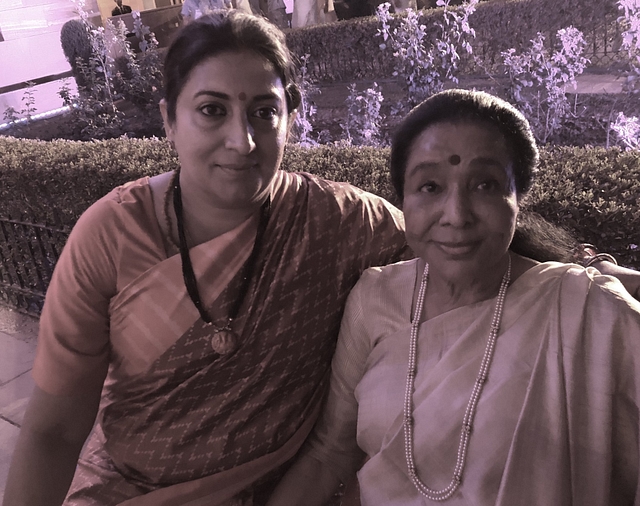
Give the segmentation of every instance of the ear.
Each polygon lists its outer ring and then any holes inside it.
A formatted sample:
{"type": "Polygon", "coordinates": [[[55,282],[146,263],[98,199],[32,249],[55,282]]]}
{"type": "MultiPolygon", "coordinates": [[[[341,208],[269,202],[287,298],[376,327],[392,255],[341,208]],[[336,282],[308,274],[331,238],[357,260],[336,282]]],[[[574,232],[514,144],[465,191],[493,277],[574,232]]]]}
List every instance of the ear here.
{"type": "Polygon", "coordinates": [[[166,100],[164,98],[160,100],[159,105],[160,110],[163,121],[163,124],[166,136],[169,141],[174,141],[174,124],[170,120],[168,115],[167,106],[166,100]]]}
{"type": "Polygon", "coordinates": [[[298,112],[296,108],[290,114],[289,112],[288,117],[287,132],[286,141],[288,142],[294,125],[297,117],[298,112]]]}

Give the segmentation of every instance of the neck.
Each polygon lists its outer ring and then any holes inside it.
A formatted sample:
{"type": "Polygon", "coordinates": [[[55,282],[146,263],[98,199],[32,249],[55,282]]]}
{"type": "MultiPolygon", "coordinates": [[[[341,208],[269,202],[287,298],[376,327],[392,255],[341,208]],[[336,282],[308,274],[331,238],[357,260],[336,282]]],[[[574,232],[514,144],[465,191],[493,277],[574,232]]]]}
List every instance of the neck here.
{"type": "MultiPolygon", "coordinates": [[[[431,268],[429,274],[428,286],[421,320],[427,320],[451,310],[493,298],[498,294],[503,277],[507,269],[509,252],[500,261],[495,268],[489,270],[487,274],[480,272],[478,276],[462,280],[452,280],[441,276],[436,268],[431,268]]],[[[419,287],[425,264],[424,260],[419,259],[418,271],[420,276],[416,285],[416,295],[419,287]]]]}
{"type": "Polygon", "coordinates": [[[263,201],[258,202],[244,207],[234,208],[221,208],[215,205],[207,192],[197,189],[192,189],[183,185],[181,179],[181,189],[183,212],[183,219],[189,247],[193,247],[213,239],[235,228],[259,211],[263,201]]]}

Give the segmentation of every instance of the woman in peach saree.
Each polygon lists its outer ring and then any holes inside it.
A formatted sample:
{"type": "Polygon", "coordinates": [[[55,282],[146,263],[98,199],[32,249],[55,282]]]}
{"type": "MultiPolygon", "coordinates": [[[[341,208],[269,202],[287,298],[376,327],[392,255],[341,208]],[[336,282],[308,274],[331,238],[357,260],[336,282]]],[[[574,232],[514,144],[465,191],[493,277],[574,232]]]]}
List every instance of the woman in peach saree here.
{"type": "Polygon", "coordinates": [[[261,504],[283,471],[283,465],[295,455],[316,420],[327,385],[331,359],[347,294],[365,268],[399,259],[406,249],[401,212],[383,200],[349,185],[279,170],[287,135],[300,100],[291,60],[280,31],[262,19],[234,11],[205,16],[185,26],[169,49],[165,66],[167,89],[161,107],[169,140],[173,143],[180,159],[180,170],[136,181],[114,190],[87,210],[74,228],[57,265],[44,307],[33,375],[36,383],[10,473],[4,504],[61,504],[76,505],[190,505],[261,504]],[[78,455],[97,417],[97,424],[79,461],[78,455]]]}

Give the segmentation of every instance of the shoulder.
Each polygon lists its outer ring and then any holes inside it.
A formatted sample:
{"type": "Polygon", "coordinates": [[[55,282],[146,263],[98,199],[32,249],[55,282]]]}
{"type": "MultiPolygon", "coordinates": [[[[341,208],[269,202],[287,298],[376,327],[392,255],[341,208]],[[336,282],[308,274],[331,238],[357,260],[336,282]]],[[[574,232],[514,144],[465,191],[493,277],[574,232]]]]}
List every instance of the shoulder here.
{"type": "Polygon", "coordinates": [[[379,287],[382,288],[391,288],[400,285],[406,286],[406,282],[409,278],[413,284],[415,277],[417,258],[401,261],[382,266],[371,267],[365,270],[358,283],[365,288],[379,287]]]}
{"type": "Polygon", "coordinates": [[[121,242],[132,235],[140,235],[140,229],[149,230],[149,221],[153,212],[153,203],[149,186],[149,179],[145,178],[131,182],[116,188],[90,206],[80,217],[70,233],[67,247],[76,249],[82,245],[88,245],[93,252],[96,248],[106,254],[113,254],[121,242]]]}
{"type": "Polygon", "coordinates": [[[149,178],[146,177],[141,179],[127,183],[112,190],[93,204],[83,213],[78,221],[78,225],[88,225],[101,227],[106,222],[123,214],[129,214],[134,213],[138,210],[152,204],[151,195],[151,191],[149,185],[149,178]]]}
{"type": "Polygon", "coordinates": [[[385,311],[391,309],[397,304],[403,305],[403,300],[408,293],[412,296],[416,270],[417,258],[381,266],[371,267],[365,270],[352,291],[353,296],[362,299],[367,306],[380,306],[378,310],[385,311]]]}
{"type": "Polygon", "coordinates": [[[308,191],[317,195],[322,195],[337,202],[346,204],[353,203],[359,205],[363,202],[371,202],[377,204],[382,204],[397,209],[385,199],[374,194],[363,190],[346,182],[331,181],[309,173],[301,172],[296,173],[281,171],[283,180],[293,189],[300,190],[304,188],[308,191]]]}
{"type": "MultiPolygon", "coordinates": [[[[399,328],[410,322],[411,303],[415,281],[416,259],[392,264],[382,267],[373,267],[366,270],[358,281],[348,297],[343,320],[343,329],[346,329],[345,335],[353,342],[349,346],[358,347],[363,350],[371,350],[383,336],[392,335],[399,328]]],[[[369,354],[363,352],[363,356],[369,354]]]]}
{"type": "Polygon", "coordinates": [[[397,223],[400,228],[404,228],[404,218],[402,212],[388,201],[381,197],[356,187],[349,183],[332,181],[307,173],[293,173],[281,171],[280,187],[309,199],[314,208],[321,205],[325,206],[328,211],[338,213],[343,217],[361,217],[369,221],[374,221],[391,218],[397,223]]]}

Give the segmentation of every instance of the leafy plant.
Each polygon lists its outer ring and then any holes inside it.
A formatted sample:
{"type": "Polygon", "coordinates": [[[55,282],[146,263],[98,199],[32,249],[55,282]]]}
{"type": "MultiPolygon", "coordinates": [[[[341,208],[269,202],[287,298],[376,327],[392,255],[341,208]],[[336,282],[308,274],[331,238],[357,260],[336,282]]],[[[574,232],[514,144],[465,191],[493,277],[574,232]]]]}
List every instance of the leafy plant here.
{"type": "Polygon", "coordinates": [[[134,25],[134,32],[139,40],[139,48],[142,53],[146,53],[158,49],[158,42],[154,34],[147,25],[142,22],[139,11],[132,11],[132,17],[134,25]]]}
{"type": "Polygon", "coordinates": [[[626,80],[624,84],[624,91],[635,94],[640,93],[640,0],[618,0],[618,8],[625,13],[618,18],[618,22],[627,29],[622,34],[622,49],[627,51],[630,61],[630,69],[626,74],[626,80]]]}
{"type": "Polygon", "coordinates": [[[552,51],[545,47],[545,37],[540,33],[532,40],[530,48],[518,55],[513,48],[501,53],[510,81],[507,92],[511,101],[517,105],[529,121],[538,140],[544,143],[563,126],[563,122],[572,109],[566,94],[566,86],[571,85],[576,86],[576,76],[582,73],[588,61],[583,55],[586,44],[582,32],[571,26],[557,31],[559,49],[552,51]]]}
{"type": "Polygon", "coordinates": [[[79,86],[79,94],[73,97],[67,84],[58,91],[65,105],[73,105],[72,113],[79,126],[82,138],[108,138],[125,134],[124,114],[118,107],[117,102],[122,99],[127,100],[141,110],[148,123],[155,125],[161,125],[160,117],[157,105],[162,95],[162,78],[161,61],[155,36],[141,21],[139,12],[133,12],[134,30],[140,41],[141,55],[139,59],[132,49],[126,36],[128,30],[121,19],[114,25],[111,21],[107,21],[104,28],[92,26],[84,9],[85,0],[73,0],[91,47],[90,55],[86,58],[76,58],[76,67],[82,78],[83,85],[79,86]]]}
{"type": "Polygon", "coordinates": [[[74,106],[74,96],[72,95],[71,88],[67,79],[64,79],[58,91],[58,95],[59,95],[63,102],[63,106],[70,108],[74,106]]]}
{"type": "Polygon", "coordinates": [[[404,78],[409,99],[408,106],[412,107],[431,95],[442,90],[446,82],[458,83],[457,76],[461,52],[472,54],[470,39],[475,38],[475,30],[469,25],[469,17],[475,10],[479,0],[469,0],[456,7],[450,7],[451,0],[438,0],[436,5],[443,8],[443,18],[435,23],[436,36],[432,39],[428,36],[427,27],[421,20],[421,15],[411,9],[407,9],[406,15],[400,18],[399,26],[393,28],[389,2],[380,5],[376,12],[380,25],[378,32],[383,41],[379,46],[382,50],[390,48],[396,63],[394,74],[404,78]]]}
{"type": "Polygon", "coordinates": [[[158,108],[158,104],[162,96],[163,88],[162,63],[155,34],[148,27],[142,23],[139,12],[134,11],[132,15],[134,23],[134,31],[140,41],[139,45],[141,53],[137,54],[133,51],[127,37],[127,28],[122,20],[118,20],[118,24],[109,26],[112,34],[111,47],[117,51],[119,56],[114,58],[116,67],[115,77],[116,87],[124,99],[135,105],[148,120],[149,124],[162,124],[158,108]]]}
{"type": "Polygon", "coordinates": [[[300,77],[299,82],[302,98],[300,106],[298,108],[293,131],[294,138],[293,141],[299,145],[307,147],[319,144],[313,137],[313,131],[312,118],[316,113],[316,107],[310,98],[314,94],[319,93],[319,89],[312,81],[309,77],[308,64],[310,54],[306,54],[300,58],[300,77]]]}
{"type": "Polygon", "coordinates": [[[349,94],[346,101],[348,115],[343,129],[348,145],[371,145],[375,146],[380,144],[380,123],[382,119],[380,111],[382,103],[384,99],[378,84],[374,82],[372,87],[367,89],[362,93],[358,93],[355,83],[348,86],[349,94]]]}
{"type": "Polygon", "coordinates": [[[35,82],[27,81],[27,86],[21,98],[22,103],[25,105],[19,110],[12,106],[7,107],[3,114],[3,119],[8,125],[9,133],[18,134],[27,129],[31,123],[33,116],[37,110],[35,106],[35,82]]]}
{"type": "Polygon", "coordinates": [[[3,114],[3,119],[7,124],[11,125],[15,125],[20,119],[20,113],[12,106],[8,106],[5,110],[3,114]]]}
{"type": "Polygon", "coordinates": [[[35,100],[35,82],[29,80],[21,101],[24,103],[24,107],[21,112],[26,119],[28,125],[32,120],[32,116],[36,113],[35,100]]]}

